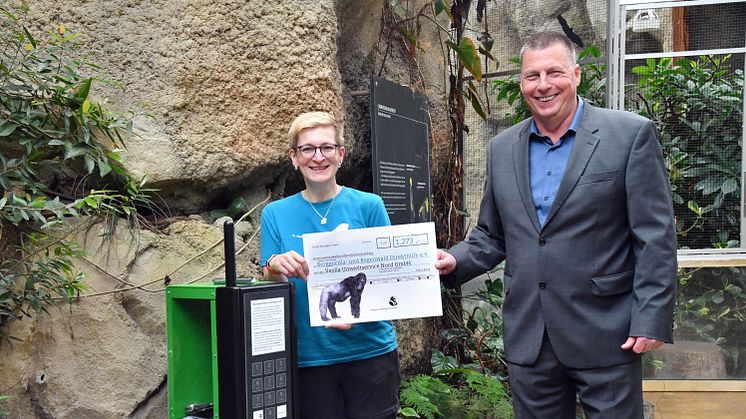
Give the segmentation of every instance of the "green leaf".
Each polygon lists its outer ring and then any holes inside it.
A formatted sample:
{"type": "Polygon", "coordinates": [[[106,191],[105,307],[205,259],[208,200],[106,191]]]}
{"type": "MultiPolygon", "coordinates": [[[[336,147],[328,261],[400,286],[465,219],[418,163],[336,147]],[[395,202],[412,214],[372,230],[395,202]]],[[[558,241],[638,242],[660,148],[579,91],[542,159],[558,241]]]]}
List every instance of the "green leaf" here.
{"type": "Polygon", "coordinates": [[[459,60],[464,66],[474,77],[476,81],[481,81],[482,75],[482,69],[480,57],[473,41],[469,37],[464,37],[457,46],[453,41],[448,41],[445,43],[455,51],[459,60]]]}
{"type": "Polygon", "coordinates": [[[0,209],[1,209],[6,206],[7,201],[7,197],[2,197],[4,198],[0,199],[0,209]]]}
{"type": "Polygon", "coordinates": [[[723,306],[718,312],[716,316],[714,317],[718,318],[718,319],[723,317],[730,313],[730,307],[726,306],[723,306]]]}
{"type": "Polygon", "coordinates": [[[82,34],[77,33],[76,34],[72,34],[63,38],[63,41],[68,41],[76,38],[80,36],[82,34]]]}
{"type": "Polygon", "coordinates": [[[472,80],[469,80],[467,86],[469,91],[474,93],[478,93],[477,87],[476,86],[472,80]]]}
{"type": "Polygon", "coordinates": [[[78,103],[83,103],[88,97],[90,91],[91,85],[93,78],[88,77],[79,86],[75,94],[75,97],[78,103]]]}
{"type": "Polygon", "coordinates": [[[15,124],[10,122],[7,122],[7,123],[3,125],[2,130],[0,130],[0,137],[5,137],[10,136],[15,130],[19,126],[15,124]]]}
{"type": "Polygon", "coordinates": [[[107,153],[107,156],[110,160],[122,163],[122,157],[120,153],[121,150],[111,150],[113,151],[107,153]]]}
{"type": "Polygon", "coordinates": [[[438,350],[434,350],[431,356],[431,364],[434,371],[450,370],[458,367],[458,363],[454,357],[447,356],[438,350]]]}
{"type": "Polygon", "coordinates": [[[471,100],[472,107],[483,120],[486,120],[486,115],[483,109],[479,98],[478,95],[473,92],[472,91],[469,95],[471,100]]]}
{"type": "Polygon", "coordinates": [[[28,202],[22,198],[16,195],[11,195],[13,204],[19,205],[22,206],[28,206],[28,202]]]}
{"type": "Polygon", "coordinates": [[[418,418],[422,417],[412,408],[410,407],[406,407],[399,410],[398,415],[400,415],[404,417],[411,417],[418,418]]]}
{"type": "MultiPolygon", "coordinates": [[[[4,15],[10,19],[11,19],[13,23],[16,23],[17,21],[17,17],[13,14],[7,10],[3,8],[0,8],[0,14],[4,15]]],[[[3,396],[0,396],[0,399],[1,401],[3,396]]]]}
{"type": "Polygon", "coordinates": [[[699,215],[702,215],[702,211],[696,201],[689,201],[688,204],[688,208],[693,212],[699,215]]]}
{"type": "Polygon", "coordinates": [[[36,48],[36,42],[34,38],[30,32],[29,32],[25,26],[24,25],[23,30],[24,32],[26,37],[31,45],[35,48],[36,48]]]}
{"type": "Polygon", "coordinates": [[[724,299],[724,294],[723,290],[718,290],[712,295],[711,300],[714,304],[719,304],[723,303],[724,299]]]}
{"type": "Polygon", "coordinates": [[[724,291],[725,291],[735,296],[737,296],[741,294],[742,293],[742,289],[738,286],[731,284],[729,284],[725,287],[724,291]]]}
{"type": "Polygon", "coordinates": [[[95,198],[91,197],[87,197],[83,198],[83,200],[88,206],[95,209],[96,208],[98,208],[98,203],[95,198]]]}
{"type": "Polygon", "coordinates": [[[435,12],[436,17],[438,15],[445,10],[447,10],[447,6],[445,2],[445,0],[435,0],[434,4],[435,12]]]}
{"type": "Polygon", "coordinates": [[[84,165],[86,169],[87,173],[92,173],[95,167],[95,163],[93,158],[92,158],[88,155],[84,155],[84,165]]]}
{"type": "Polygon", "coordinates": [[[720,186],[721,191],[725,194],[731,193],[737,191],[738,189],[738,184],[736,180],[737,179],[729,178],[720,186]]]}
{"type": "Polygon", "coordinates": [[[104,177],[109,173],[112,171],[111,166],[109,165],[105,162],[101,160],[98,161],[99,173],[100,177],[104,177]]]}
{"type": "Polygon", "coordinates": [[[635,74],[642,75],[650,75],[652,72],[649,67],[645,66],[637,66],[632,68],[632,72],[635,74]]]}
{"type": "Polygon", "coordinates": [[[43,208],[44,208],[46,200],[46,196],[41,196],[36,198],[29,203],[30,208],[38,209],[43,208]]]}
{"type": "Polygon", "coordinates": [[[480,46],[478,50],[482,55],[484,55],[492,60],[492,61],[497,62],[496,58],[486,49],[480,46]]]}
{"type": "Polygon", "coordinates": [[[81,156],[88,153],[93,149],[87,144],[82,142],[72,146],[67,149],[64,158],[65,160],[81,156]]]}

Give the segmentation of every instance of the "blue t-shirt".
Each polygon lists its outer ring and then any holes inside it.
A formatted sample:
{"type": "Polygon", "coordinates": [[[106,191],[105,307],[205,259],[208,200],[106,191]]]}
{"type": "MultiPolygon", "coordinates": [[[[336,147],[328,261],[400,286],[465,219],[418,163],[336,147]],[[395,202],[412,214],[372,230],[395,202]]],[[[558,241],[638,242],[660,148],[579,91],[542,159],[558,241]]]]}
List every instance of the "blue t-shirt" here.
{"type": "MultiPolygon", "coordinates": [[[[349,229],[384,226],[391,224],[380,196],[348,188],[343,187],[332,204],[331,200],[313,204],[318,213],[327,217],[327,224],[320,224],[321,218],[311,207],[311,203],[305,200],[300,193],[268,204],[261,213],[261,262],[264,267],[270,255],[284,253],[291,250],[303,255],[302,235],[308,233],[335,231],[341,224],[348,224],[349,229]]],[[[370,358],[390,352],[397,347],[395,330],[391,322],[383,321],[354,324],[351,330],[341,330],[310,326],[307,286],[304,280],[297,278],[289,278],[295,284],[297,338],[299,367],[306,367],[328,365],[370,358]]]]}

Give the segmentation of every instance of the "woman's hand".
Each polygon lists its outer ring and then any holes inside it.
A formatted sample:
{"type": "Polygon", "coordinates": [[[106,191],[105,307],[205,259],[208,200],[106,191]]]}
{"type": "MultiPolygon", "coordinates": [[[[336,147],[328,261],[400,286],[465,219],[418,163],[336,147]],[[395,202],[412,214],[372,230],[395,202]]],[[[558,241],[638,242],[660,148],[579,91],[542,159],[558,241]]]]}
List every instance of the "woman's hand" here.
{"type": "Polygon", "coordinates": [[[291,277],[297,277],[306,280],[309,270],[307,263],[304,257],[294,251],[290,251],[285,253],[272,255],[268,260],[264,270],[264,278],[277,281],[285,281],[291,277]]]}
{"type": "Polygon", "coordinates": [[[336,323],[338,324],[333,324],[325,325],[325,328],[330,329],[345,330],[349,330],[351,329],[353,325],[352,324],[344,323],[336,323]]]}

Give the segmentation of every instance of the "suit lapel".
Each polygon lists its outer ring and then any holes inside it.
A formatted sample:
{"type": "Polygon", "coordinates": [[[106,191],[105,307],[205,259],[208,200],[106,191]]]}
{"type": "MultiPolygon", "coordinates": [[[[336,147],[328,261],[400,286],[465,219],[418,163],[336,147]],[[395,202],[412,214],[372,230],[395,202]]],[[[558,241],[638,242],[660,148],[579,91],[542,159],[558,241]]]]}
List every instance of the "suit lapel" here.
{"type": "Polygon", "coordinates": [[[528,216],[537,232],[538,233],[541,229],[533,201],[530,184],[529,165],[528,153],[529,147],[528,143],[529,139],[529,125],[527,124],[521,131],[518,140],[513,143],[513,166],[517,184],[521,199],[527,212],[528,216]]]}
{"type": "MultiPolygon", "coordinates": [[[[549,224],[562,205],[574,188],[585,169],[597,145],[599,138],[583,128],[583,124],[581,124],[576,135],[572,150],[555,199],[550,209],[544,224],[544,228],[549,224]]],[[[587,114],[591,106],[587,106],[583,120],[587,120],[587,114]]]]}

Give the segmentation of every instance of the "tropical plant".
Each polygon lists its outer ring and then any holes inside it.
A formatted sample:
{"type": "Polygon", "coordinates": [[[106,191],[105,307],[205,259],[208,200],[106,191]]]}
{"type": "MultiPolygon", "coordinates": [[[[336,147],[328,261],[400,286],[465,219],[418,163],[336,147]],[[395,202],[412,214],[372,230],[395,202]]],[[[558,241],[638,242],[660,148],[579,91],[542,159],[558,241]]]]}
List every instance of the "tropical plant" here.
{"type": "Polygon", "coordinates": [[[720,58],[705,55],[696,59],[679,58],[648,59],[646,65],[636,67],[631,70],[640,77],[637,88],[629,95],[628,108],[656,122],[667,163],[672,190],[681,247],[709,247],[711,243],[721,247],[738,247],[738,242],[731,239],[739,236],[740,198],[740,162],[741,148],[743,108],[742,90],[743,82],[743,70],[730,68],[730,54],[720,58]],[[695,214],[694,222],[684,214],[695,214]]]}
{"type": "MultiPolygon", "coordinates": [[[[502,376],[507,374],[504,358],[504,350],[502,334],[502,323],[501,310],[503,298],[502,280],[492,278],[493,271],[484,282],[484,288],[480,289],[475,295],[465,295],[464,299],[476,300],[472,308],[464,311],[464,317],[460,327],[446,329],[442,331],[445,342],[444,347],[458,346],[464,348],[462,352],[466,357],[453,365],[447,366],[442,363],[435,369],[446,369],[461,366],[488,374],[495,374],[502,376]]],[[[433,362],[438,359],[434,357],[433,362]]]]}
{"type": "Polygon", "coordinates": [[[739,377],[746,375],[746,336],[742,333],[746,322],[746,269],[741,267],[708,268],[707,269],[697,268],[682,269],[679,281],[679,293],[675,317],[677,326],[675,330],[677,339],[706,341],[715,343],[722,348],[726,361],[726,370],[730,376],[739,377]]]}
{"type": "MultiPolygon", "coordinates": [[[[7,396],[1,395],[0,395],[0,404],[1,404],[10,397],[7,396]]],[[[0,417],[5,416],[9,415],[8,414],[7,412],[0,410],[0,417]]]]}
{"type": "Polygon", "coordinates": [[[433,365],[435,372],[431,375],[418,375],[404,380],[402,384],[401,397],[403,407],[399,413],[400,417],[412,417],[433,419],[441,417],[452,419],[490,418],[497,419],[513,417],[510,398],[505,384],[496,377],[476,371],[464,368],[453,368],[454,359],[446,356],[437,351],[433,355],[433,365]],[[449,368],[435,369],[437,365],[443,365],[445,359],[449,368]]]}
{"type": "MultiPolygon", "coordinates": [[[[645,64],[631,69],[639,78],[636,88],[629,95],[628,108],[655,121],[659,131],[670,180],[676,217],[679,246],[686,248],[740,248],[740,211],[743,102],[742,92],[744,80],[743,69],[732,67],[729,54],[721,57],[701,56],[694,59],[648,59],[645,64]]],[[[746,320],[746,270],[738,267],[681,269],[679,279],[679,292],[676,313],[676,334],[679,339],[705,340],[718,344],[726,354],[726,365],[730,374],[741,377],[746,371],[746,365],[741,358],[746,352],[746,337],[741,333],[746,320]]]]}
{"type": "Polygon", "coordinates": [[[132,227],[138,221],[138,208],[156,208],[148,194],[151,190],[145,187],[145,179],[136,182],[119,165],[120,153],[124,147],[124,136],[133,133],[132,120],[110,112],[88,95],[95,83],[108,83],[94,75],[99,69],[80,52],[78,34],[69,34],[61,25],[47,43],[39,42],[12,11],[0,6],[0,239],[0,325],[10,318],[18,319],[44,309],[44,305],[56,297],[69,301],[85,287],[82,274],[73,267],[72,260],[83,253],[68,236],[70,222],[84,215],[103,217],[112,232],[120,218],[126,218],[132,227]]]}
{"type": "Polygon", "coordinates": [[[498,267],[485,279],[485,288],[472,295],[463,297],[475,300],[474,308],[464,311],[465,318],[457,323],[462,326],[446,329],[442,332],[446,342],[444,348],[448,349],[457,346],[463,347],[464,351],[453,351],[457,354],[463,353],[466,358],[459,359],[436,350],[432,353],[431,363],[434,373],[430,375],[418,375],[405,380],[402,385],[401,398],[404,407],[399,416],[433,418],[439,417],[452,418],[512,418],[512,409],[504,381],[507,373],[502,342],[502,320],[500,314],[503,297],[501,281],[492,277],[502,267],[498,267]]]}
{"type": "MultiPolygon", "coordinates": [[[[443,155],[447,156],[433,179],[433,219],[441,227],[436,234],[436,241],[440,247],[450,247],[464,238],[465,232],[463,218],[468,215],[464,209],[463,194],[463,157],[464,135],[468,130],[465,119],[465,111],[468,103],[484,119],[485,115],[476,82],[482,79],[483,62],[490,60],[498,64],[490,52],[495,41],[486,29],[481,32],[468,32],[466,24],[472,2],[468,0],[429,0],[416,10],[410,10],[410,1],[387,0],[383,4],[381,37],[387,41],[381,65],[382,70],[393,40],[400,40],[406,49],[413,69],[419,71],[416,53],[422,49],[421,35],[423,26],[432,24],[439,39],[445,65],[444,84],[447,88],[447,111],[451,127],[450,141],[444,148],[443,155]]],[[[451,294],[444,294],[444,308],[446,321],[450,322],[455,319],[460,322],[461,307],[451,294]]],[[[445,327],[457,327],[457,323],[450,323],[445,327]]],[[[421,85],[425,80],[420,80],[413,85],[421,85]]]]}

